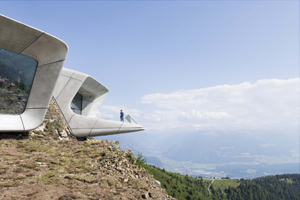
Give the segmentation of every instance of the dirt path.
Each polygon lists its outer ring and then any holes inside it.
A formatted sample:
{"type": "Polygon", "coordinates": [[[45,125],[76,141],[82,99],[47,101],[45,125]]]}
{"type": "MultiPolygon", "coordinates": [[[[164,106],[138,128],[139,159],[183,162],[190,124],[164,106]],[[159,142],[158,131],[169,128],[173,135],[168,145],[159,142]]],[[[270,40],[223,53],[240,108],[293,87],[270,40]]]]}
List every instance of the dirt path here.
{"type": "Polygon", "coordinates": [[[214,181],[214,180],[213,178],[212,181],[208,187],[208,192],[210,187],[213,183],[214,181]]]}

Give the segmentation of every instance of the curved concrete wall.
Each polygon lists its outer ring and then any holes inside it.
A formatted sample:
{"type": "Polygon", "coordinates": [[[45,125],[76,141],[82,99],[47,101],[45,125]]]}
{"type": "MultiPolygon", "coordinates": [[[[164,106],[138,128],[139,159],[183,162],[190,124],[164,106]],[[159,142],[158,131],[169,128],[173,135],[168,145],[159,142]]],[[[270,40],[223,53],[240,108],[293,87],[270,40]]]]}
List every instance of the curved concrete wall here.
{"type": "Polygon", "coordinates": [[[96,118],[96,115],[98,108],[108,93],[108,89],[92,77],[86,74],[72,70],[63,68],[54,91],[53,94],[69,125],[72,130],[73,134],[78,137],[96,136],[105,135],[117,134],[138,131],[144,130],[143,126],[136,124],[132,124],[114,121],[105,120],[96,118]],[[83,96],[82,111],[82,115],[77,114],[72,111],[70,107],[71,103],[77,92],[83,96]]]}
{"type": "Polygon", "coordinates": [[[21,115],[14,115],[0,114],[0,128],[1,132],[16,132],[32,130],[38,127],[42,122],[46,113],[56,83],[68,51],[67,45],[62,41],[46,33],[1,15],[0,16],[0,47],[12,51],[32,57],[38,61],[36,72],[25,110],[21,115]]]}

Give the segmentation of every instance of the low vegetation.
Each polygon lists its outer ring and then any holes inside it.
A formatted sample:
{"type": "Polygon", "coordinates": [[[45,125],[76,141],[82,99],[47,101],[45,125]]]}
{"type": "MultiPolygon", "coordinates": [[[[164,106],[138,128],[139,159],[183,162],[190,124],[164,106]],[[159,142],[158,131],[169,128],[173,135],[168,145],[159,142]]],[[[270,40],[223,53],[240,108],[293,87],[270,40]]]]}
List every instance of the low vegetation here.
{"type": "MultiPolygon", "coordinates": [[[[7,199],[129,199],[133,197],[137,199],[147,198],[168,199],[172,196],[180,200],[272,200],[298,200],[300,195],[300,174],[268,176],[249,180],[240,180],[227,178],[211,180],[200,177],[193,177],[176,173],[172,173],[160,168],[146,164],[147,158],[140,153],[135,157],[130,150],[121,151],[117,142],[109,142],[105,140],[95,140],[80,142],[70,137],[68,141],[61,139],[57,132],[62,130],[65,125],[57,125],[58,120],[53,113],[48,112],[46,116],[53,116],[55,120],[46,119],[44,131],[36,131],[23,139],[16,134],[16,138],[8,139],[0,139],[0,198],[7,199]],[[166,195],[165,191],[170,195],[166,195]]],[[[48,111],[51,110],[57,114],[57,109],[50,107],[48,111]]]]}
{"type": "Polygon", "coordinates": [[[52,100],[45,119],[40,127],[28,133],[0,133],[0,199],[106,199],[128,199],[132,198],[139,199],[146,197],[154,196],[158,199],[174,199],[167,195],[165,191],[161,189],[157,183],[146,170],[135,163],[143,162],[143,160],[137,159],[130,150],[125,151],[121,151],[118,142],[103,140],[90,140],[82,142],[77,141],[75,137],[71,135],[64,123],[64,119],[60,114],[58,109],[52,100]]]}
{"type": "Polygon", "coordinates": [[[180,200],[223,200],[298,200],[300,195],[300,174],[290,174],[271,176],[257,178],[252,180],[238,179],[231,179],[228,177],[220,179],[214,179],[214,181],[209,188],[209,186],[213,179],[205,179],[201,177],[193,177],[176,173],[172,173],[160,168],[146,164],[146,159],[140,152],[137,157],[137,163],[141,166],[148,170],[148,172],[154,176],[154,178],[160,181],[162,187],[166,190],[168,194],[180,200]]]}

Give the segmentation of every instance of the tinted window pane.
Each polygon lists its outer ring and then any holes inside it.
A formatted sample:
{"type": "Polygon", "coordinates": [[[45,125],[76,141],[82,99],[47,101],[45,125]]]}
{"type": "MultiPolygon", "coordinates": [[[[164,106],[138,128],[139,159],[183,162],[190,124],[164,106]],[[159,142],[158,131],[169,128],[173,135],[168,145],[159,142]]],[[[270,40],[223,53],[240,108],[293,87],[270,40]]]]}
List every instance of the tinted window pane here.
{"type": "Polygon", "coordinates": [[[74,113],[79,114],[81,115],[82,113],[82,100],[83,98],[81,94],[79,93],[77,93],[71,103],[71,108],[74,113]]]}
{"type": "Polygon", "coordinates": [[[3,114],[19,114],[23,112],[26,105],[27,99],[27,97],[9,96],[5,96],[1,95],[0,98],[0,113],[3,114]]]}
{"type": "Polygon", "coordinates": [[[27,100],[29,95],[37,65],[37,61],[30,57],[14,52],[10,51],[0,48],[0,96],[1,100],[0,107],[0,114],[20,114],[25,110],[27,100]]]}

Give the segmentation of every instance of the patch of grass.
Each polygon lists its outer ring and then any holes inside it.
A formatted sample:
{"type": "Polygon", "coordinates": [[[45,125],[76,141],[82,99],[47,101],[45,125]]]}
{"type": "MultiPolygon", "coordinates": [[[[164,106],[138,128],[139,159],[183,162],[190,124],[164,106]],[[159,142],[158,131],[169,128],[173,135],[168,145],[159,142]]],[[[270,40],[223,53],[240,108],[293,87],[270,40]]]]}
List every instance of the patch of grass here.
{"type": "Polygon", "coordinates": [[[100,150],[95,146],[86,146],[82,148],[76,150],[75,153],[78,157],[84,158],[86,157],[90,158],[92,155],[92,157],[96,157],[103,156],[102,153],[103,155],[102,151],[98,151],[100,150]]]}
{"type": "Polygon", "coordinates": [[[113,186],[117,187],[118,184],[119,183],[113,180],[107,180],[108,185],[110,186],[114,185],[113,186]]]}
{"type": "Polygon", "coordinates": [[[5,170],[9,168],[10,167],[6,166],[0,165],[0,170],[5,170]]]}
{"type": "Polygon", "coordinates": [[[220,188],[221,190],[222,191],[223,191],[229,187],[229,186],[233,188],[235,188],[239,186],[240,184],[240,182],[238,180],[234,179],[215,179],[212,185],[213,185],[214,188],[217,189],[215,188],[220,188]]]}
{"type": "Polygon", "coordinates": [[[19,180],[27,178],[25,177],[27,176],[21,174],[13,178],[16,180],[19,180]]]}
{"type": "Polygon", "coordinates": [[[75,160],[74,164],[77,170],[82,173],[85,173],[94,171],[94,168],[84,160],[75,160]]]}
{"type": "Polygon", "coordinates": [[[13,181],[3,181],[5,182],[0,182],[0,188],[7,187],[16,187],[18,185],[17,182],[13,181]]]}
{"type": "Polygon", "coordinates": [[[19,158],[22,160],[26,159],[32,156],[29,155],[23,155],[19,158]]]}
{"type": "Polygon", "coordinates": [[[50,182],[51,182],[58,179],[59,177],[57,173],[55,173],[55,171],[53,172],[49,172],[45,174],[41,177],[40,176],[39,181],[50,182]]]}
{"type": "Polygon", "coordinates": [[[35,176],[36,175],[32,172],[28,173],[27,172],[26,176],[29,177],[35,176]]]}
{"type": "MultiPolygon", "coordinates": [[[[176,198],[177,199],[193,199],[193,198],[190,197],[198,197],[194,199],[212,199],[214,198],[209,198],[210,194],[211,195],[207,189],[211,181],[210,179],[210,182],[203,180],[203,177],[197,178],[186,175],[182,175],[178,173],[167,172],[165,169],[163,169],[150,165],[144,164],[143,166],[154,178],[160,182],[162,188],[164,188],[168,194],[176,198]]],[[[216,198],[214,199],[219,199],[220,198],[216,198]]]]}
{"type": "Polygon", "coordinates": [[[55,121],[54,124],[55,127],[59,129],[58,130],[59,132],[63,131],[63,127],[60,123],[55,121]]]}
{"type": "Polygon", "coordinates": [[[49,170],[55,170],[59,169],[59,166],[54,164],[50,164],[49,166],[49,170]]]}
{"type": "Polygon", "coordinates": [[[21,166],[29,169],[39,170],[39,169],[36,163],[34,162],[27,162],[29,163],[25,163],[21,164],[21,166]]]}
{"type": "Polygon", "coordinates": [[[29,169],[20,167],[18,167],[14,169],[13,172],[20,173],[25,173],[29,171],[29,169]]]}
{"type": "Polygon", "coordinates": [[[133,154],[129,154],[129,156],[128,156],[130,160],[131,163],[134,164],[136,163],[136,159],[134,155],[133,154]]]}
{"type": "Polygon", "coordinates": [[[94,144],[93,142],[89,142],[85,141],[82,143],[84,147],[85,145],[86,147],[90,146],[94,144]]]}
{"type": "Polygon", "coordinates": [[[90,183],[97,183],[98,181],[98,179],[94,178],[96,177],[81,175],[68,175],[66,176],[65,177],[65,178],[70,180],[74,179],[80,181],[90,183]]]}
{"type": "Polygon", "coordinates": [[[94,151],[96,152],[92,152],[89,157],[94,159],[95,158],[101,158],[105,156],[106,154],[107,156],[107,152],[105,151],[94,151]]]}
{"type": "Polygon", "coordinates": [[[58,153],[62,150],[60,148],[56,147],[52,147],[48,149],[47,152],[48,153],[58,153]]]}
{"type": "Polygon", "coordinates": [[[289,178],[283,178],[278,180],[283,181],[285,181],[290,184],[292,184],[296,182],[291,180],[293,179],[289,178]]]}
{"type": "Polygon", "coordinates": [[[0,166],[0,175],[5,174],[8,168],[8,166],[0,166]]]}
{"type": "Polygon", "coordinates": [[[16,159],[16,157],[12,156],[5,156],[2,158],[6,161],[11,161],[16,159]]]}
{"type": "Polygon", "coordinates": [[[13,146],[18,143],[18,141],[13,139],[7,139],[9,140],[5,140],[5,141],[0,143],[0,146],[3,147],[9,147],[13,146]]]}
{"type": "Polygon", "coordinates": [[[63,156],[66,157],[73,157],[75,155],[71,153],[64,153],[63,156]]]}
{"type": "Polygon", "coordinates": [[[57,163],[61,166],[67,165],[73,162],[73,159],[72,158],[68,158],[62,157],[63,158],[59,159],[59,163],[57,163]]]}
{"type": "Polygon", "coordinates": [[[50,130],[51,126],[50,122],[48,121],[47,120],[45,128],[48,130],[50,130]]]}
{"type": "Polygon", "coordinates": [[[149,187],[147,186],[138,179],[130,178],[128,182],[128,184],[139,189],[143,189],[147,191],[149,190],[149,187]]]}
{"type": "Polygon", "coordinates": [[[20,142],[17,146],[17,148],[19,148],[23,149],[28,152],[46,152],[52,147],[46,145],[41,142],[37,141],[28,141],[24,142],[20,142]]]}
{"type": "Polygon", "coordinates": [[[48,160],[49,163],[55,165],[59,165],[59,161],[55,160],[48,160]]]}
{"type": "Polygon", "coordinates": [[[91,172],[95,170],[95,168],[90,165],[87,161],[78,159],[68,158],[64,157],[59,160],[59,165],[64,167],[65,171],[67,171],[69,173],[86,173],[91,172]]]}
{"type": "Polygon", "coordinates": [[[44,158],[38,157],[40,158],[36,158],[36,162],[46,162],[48,161],[44,158]]]}

